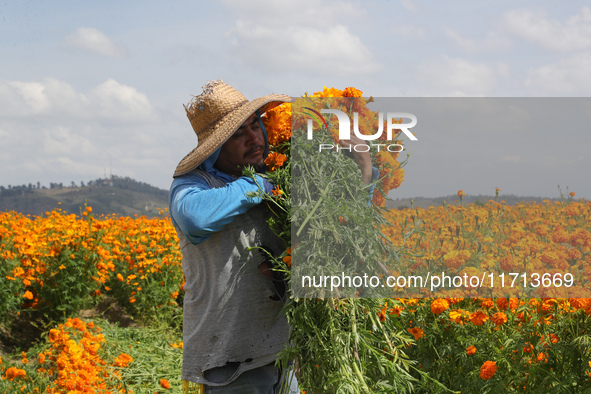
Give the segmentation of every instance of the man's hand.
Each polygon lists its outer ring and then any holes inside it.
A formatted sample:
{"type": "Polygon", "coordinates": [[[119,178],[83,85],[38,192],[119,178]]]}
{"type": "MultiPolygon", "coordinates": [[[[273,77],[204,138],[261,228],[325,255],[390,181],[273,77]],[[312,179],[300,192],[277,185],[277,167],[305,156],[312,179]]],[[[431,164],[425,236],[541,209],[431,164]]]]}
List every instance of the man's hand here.
{"type": "Polygon", "coordinates": [[[356,136],[357,135],[352,134],[350,140],[340,140],[338,141],[341,146],[346,149],[349,156],[348,150],[351,149],[350,155],[359,167],[361,171],[362,181],[366,184],[370,184],[372,177],[372,165],[371,158],[369,153],[369,149],[364,147],[358,148],[360,151],[355,150],[356,145],[367,145],[365,141],[356,136]]]}

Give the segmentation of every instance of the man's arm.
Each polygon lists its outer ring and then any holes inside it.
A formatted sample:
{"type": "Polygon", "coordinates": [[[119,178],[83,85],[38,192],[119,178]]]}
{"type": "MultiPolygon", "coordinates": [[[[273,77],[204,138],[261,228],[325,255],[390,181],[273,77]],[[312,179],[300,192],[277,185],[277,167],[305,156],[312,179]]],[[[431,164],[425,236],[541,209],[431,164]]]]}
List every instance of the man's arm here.
{"type": "MultiPolygon", "coordinates": [[[[181,230],[191,243],[197,244],[206,240],[215,232],[219,231],[238,216],[261,202],[261,198],[254,198],[246,197],[246,193],[259,191],[259,187],[252,178],[241,177],[221,188],[211,188],[199,175],[191,173],[182,177],[176,178],[173,182],[170,193],[170,206],[173,223],[181,230]]],[[[272,186],[260,176],[256,176],[256,182],[268,192],[272,186]]]]}

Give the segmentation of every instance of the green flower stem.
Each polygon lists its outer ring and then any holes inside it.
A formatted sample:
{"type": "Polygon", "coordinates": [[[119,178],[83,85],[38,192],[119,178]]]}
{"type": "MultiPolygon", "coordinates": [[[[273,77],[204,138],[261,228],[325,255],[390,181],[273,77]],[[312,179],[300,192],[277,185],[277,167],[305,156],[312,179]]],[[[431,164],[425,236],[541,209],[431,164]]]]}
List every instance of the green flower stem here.
{"type": "MultiPolygon", "coordinates": [[[[332,182],[329,182],[327,186],[322,192],[318,200],[301,225],[296,233],[296,236],[299,236],[308,222],[312,217],[322,202],[324,198],[327,194],[331,187],[332,182]]],[[[331,181],[334,175],[334,171],[331,176],[331,181]]]]}

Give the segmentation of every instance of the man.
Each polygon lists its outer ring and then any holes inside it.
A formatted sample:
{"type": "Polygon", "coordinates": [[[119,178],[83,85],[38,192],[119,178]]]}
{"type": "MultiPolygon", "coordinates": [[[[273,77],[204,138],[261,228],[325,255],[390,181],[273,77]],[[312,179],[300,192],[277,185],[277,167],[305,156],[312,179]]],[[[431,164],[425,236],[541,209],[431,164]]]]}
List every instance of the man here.
{"type": "MultiPolygon", "coordinates": [[[[264,188],[269,193],[273,186],[260,176],[255,179],[241,176],[243,167],[249,165],[264,171],[264,159],[268,153],[267,134],[259,117],[267,110],[290,100],[289,96],[272,94],[250,101],[230,86],[220,81],[213,81],[204,86],[203,93],[193,99],[185,109],[198,139],[198,146],[179,163],[175,172],[170,194],[171,216],[180,241],[186,282],[185,287],[183,332],[184,348],[182,376],[186,387],[197,383],[205,393],[276,393],[281,383],[280,371],[274,365],[278,352],[282,350],[288,338],[288,324],[281,312],[282,302],[265,262],[267,252],[278,256],[286,247],[272,232],[266,223],[269,214],[259,199],[246,197],[246,193],[264,188]]],[[[369,154],[357,154],[354,158],[361,169],[364,181],[371,179],[372,168],[369,154]]],[[[297,384],[293,384],[290,393],[298,393],[297,384]]]]}

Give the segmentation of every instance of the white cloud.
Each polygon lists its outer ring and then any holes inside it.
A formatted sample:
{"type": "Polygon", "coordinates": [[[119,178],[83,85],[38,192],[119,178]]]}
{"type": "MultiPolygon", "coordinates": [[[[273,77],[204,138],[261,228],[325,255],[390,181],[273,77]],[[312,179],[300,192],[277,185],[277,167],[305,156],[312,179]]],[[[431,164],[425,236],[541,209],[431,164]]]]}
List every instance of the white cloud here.
{"type": "Polygon", "coordinates": [[[535,93],[542,95],[576,95],[587,96],[591,90],[591,58],[591,52],[585,52],[566,58],[554,63],[545,65],[529,71],[526,78],[525,86],[535,93]]]}
{"type": "Polygon", "coordinates": [[[418,69],[418,79],[424,83],[428,95],[461,96],[486,96],[496,87],[499,76],[507,75],[508,67],[504,64],[493,66],[483,63],[477,63],[461,58],[451,58],[447,56],[421,64],[418,69]]]}
{"type": "Polygon", "coordinates": [[[93,154],[96,152],[91,141],[89,139],[86,132],[81,132],[78,128],[75,132],[72,126],[67,127],[58,124],[57,126],[47,127],[43,130],[43,151],[48,155],[66,155],[71,154],[74,152],[79,156],[83,156],[93,154]]]}
{"type": "Polygon", "coordinates": [[[382,68],[360,36],[352,32],[365,22],[366,13],[362,6],[348,1],[297,0],[284,0],[280,1],[264,0],[245,1],[239,0],[222,0],[237,19],[233,27],[225,36],[231,44],[231,54],[238,63],[267,71],[275,70],[279,68],[293,72],[301,72],[314,76],[336,76],[345,77],[371,74],[382,68]]]}
{"type": "Polygon", "coordinates": [[[42,113],[48,110],[50,106],[50,103],[45,92],[45,87],[42,83],[36,82],[27,82],[16,81],[8,83],[10,87],[14,88],[14,92],[19,96],[27,107],[34,113],[42,113]]]}
{"type": "Polygon", "coordinates": [[[92,107],[97,106],[90,109],[107,118],[111,118],[125,120],[148,120],[154,118],[154,111],[146,95],[138,91],[133,87],[121,84],[111,78],[91,90],[88,96],[92,103],[92,107]]]}
{"type": "Polygon", "coordinates": [[[122,84],[112,79],[107,80],[87,93],[80,93],[68,83],[52,78],[48,78],[41,81],[34,81],[28,82],[18,81],[0,82],[0,113],[4,116],[29,116],[42,115],[52,117],[61,117],[142,122],[155,119],[154,110],[146,95],[133,87],[122,84]]]}
{"type": "Polygon", "coordinates": [[[449,27],[444,27],[443,30],[444,35],[465,51],[469,53],[488,53],[491,51],[495,51],[506,48],[510,45],[510,41],[506,35],[501,31],[493,30],[490,31],[485,38],[479,40],[461,35],[457,30],[449,27]]]}
{"type": "Polygon", "coordinates": [[[404,8],[409,11],[414,12],[419,12],[421,11],[421,7],[415,2],[411,0],[401,0],[400,2],[403,8],[404,8]]]}
{"type": "Polygon", "coordinates": [[[297,25],[293,25],[286,28],[270,28],[248,22],[237,21],[232,33],[234,38],[233,53],[242,61],[254,67],[263,67],[270,70],[277,68],[281,68],[293,71],[303,71],[316,75],[329,75],[346,76],[371,74],[381,69],[382,65],[376,60],[372,53],[363,43],[359,37],[351,33],[347,27],[342,25],[336,25],[325,28],[320,28],[297,25]]]}
{"type": "Polygon", "coordinates": [[[591,46],[591,10],[588,6],[583,6],[579,13],[562,22],[556,20],[548,19],[544,13],[527,10],[513,10],[506,13],[503,17],[503,24],[512,33],[527,40],[535,43],[547,49],[563,51],[581,50],[591,46]]]}
{"type": "Polygon", "coordinates": [[[299,24],[309,26],[329,26],[337,24],[343,24],[345,20],[354,20],[359,18],[365,14],[365,10],[348,1],[300,0],[252,0],[248,1],[240,0],[221,0],[240,20],[247,20],[254,23],[269,26],[283,27],[291,25],[295,25],[294,20],[299,24]]]}
{"type": "Polygon", "coordinates": [[[122,56],[126,54],[125,48],[114,44],[103,32],[94,28],[80,27],[73,33],[67,36],[64,41],[64,45],[68,47],[90,51],[104,56],[115,57],[122,56]]]}

